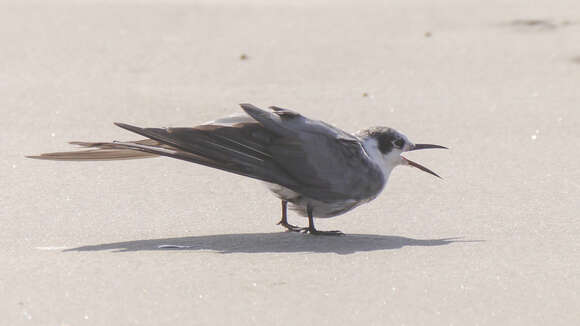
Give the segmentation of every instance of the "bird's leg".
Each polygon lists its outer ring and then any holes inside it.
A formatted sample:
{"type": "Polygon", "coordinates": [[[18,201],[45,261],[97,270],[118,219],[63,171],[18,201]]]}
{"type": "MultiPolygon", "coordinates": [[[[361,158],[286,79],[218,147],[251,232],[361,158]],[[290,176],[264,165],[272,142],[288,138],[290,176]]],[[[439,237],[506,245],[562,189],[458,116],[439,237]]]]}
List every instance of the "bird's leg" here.
{"type": "Polygon", "coordinates": [[[307,209],[309,224],[308,228],[303,228],[305,233],[308,233],[314,235],[330,235],[332,236],[343,235],[345,234],[340,231],[322,231],[316,230],[315,225],[314,227],[313,213],[313,209],[311,206],[307,206],[307,209]]]}
{"type": "Polygon", "coordinates": [[[287,218],[287,202],[286,200],[282,200],[282,216],[281,220],[276,224],[283,226],[288,230],[286,231],[298,232],[302,231],[304,228],[289,224],[287,218]]]}

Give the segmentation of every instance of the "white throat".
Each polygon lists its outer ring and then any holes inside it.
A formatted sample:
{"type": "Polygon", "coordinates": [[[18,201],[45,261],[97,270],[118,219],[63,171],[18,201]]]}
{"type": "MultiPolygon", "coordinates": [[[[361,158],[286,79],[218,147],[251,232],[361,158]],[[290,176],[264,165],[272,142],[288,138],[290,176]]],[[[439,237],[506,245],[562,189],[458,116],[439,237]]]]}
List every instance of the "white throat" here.
{"type": "Polygon", "coordinates": [[[390,153],[388,155],[384,155],[379,149],[377,140],[373,138],[368,138],[363,140],[363,145],[371,160],[379,166],[383,174],[385,179],[385,183],[387,182],[391,172],[396,166],[401,164],[400,152],[394,150],[390,153]]]}

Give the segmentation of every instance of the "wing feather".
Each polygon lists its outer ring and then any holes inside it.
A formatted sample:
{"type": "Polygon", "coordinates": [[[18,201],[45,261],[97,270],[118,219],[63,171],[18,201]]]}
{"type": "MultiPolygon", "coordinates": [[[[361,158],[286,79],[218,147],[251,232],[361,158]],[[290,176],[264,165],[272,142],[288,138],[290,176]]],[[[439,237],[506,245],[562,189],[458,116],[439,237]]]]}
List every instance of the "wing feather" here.
{"type": "Polygon", "coordinates": [[[77,142],[71,143],[91,149],[73,152],[46,153],[31,158],[55,160],[115,160],[166,156],[191,162],[281,185],[301,194],[314,199],[327,202],[349,199],[364,199],[377,194],[383,184],[374,180],[383,178],[379,167],[369,159],[359,139],[352,135],[320,121],[311,120],[294,111],[276,107],[267,112],[250,104],[241,104],[247,115],[231,116],[191,128],[142,128],[122,123],[115,123],[120,127],[149,138],[132,142],[103,142],[99,143],[77,142]]]}

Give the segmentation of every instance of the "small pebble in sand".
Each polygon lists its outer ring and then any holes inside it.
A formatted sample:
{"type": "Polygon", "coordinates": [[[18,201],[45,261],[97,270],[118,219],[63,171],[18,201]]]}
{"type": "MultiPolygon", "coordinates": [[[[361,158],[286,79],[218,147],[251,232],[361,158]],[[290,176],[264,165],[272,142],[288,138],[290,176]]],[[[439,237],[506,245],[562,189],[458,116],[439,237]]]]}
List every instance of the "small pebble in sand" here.
{"type": "Polygon", "coordinates": [[[430,32],[425,32],[424,36],[428,38],[432,36],[432,33],[430,32]]]}
{"type": "Polygon", "coordinates": [[[244,53],[243,52],[240,56],[240,60],[246,60],[248,59],[248,55],[244,53]]]}
{"type": "Polygon", "coordinates": [[[553,22],[549,20],[535,19],[516,19],[511,22],[511,26],[517,27],[523,30],[527,29],[530,30],[551,30],[555,29],[559,26],[553,22]]]}

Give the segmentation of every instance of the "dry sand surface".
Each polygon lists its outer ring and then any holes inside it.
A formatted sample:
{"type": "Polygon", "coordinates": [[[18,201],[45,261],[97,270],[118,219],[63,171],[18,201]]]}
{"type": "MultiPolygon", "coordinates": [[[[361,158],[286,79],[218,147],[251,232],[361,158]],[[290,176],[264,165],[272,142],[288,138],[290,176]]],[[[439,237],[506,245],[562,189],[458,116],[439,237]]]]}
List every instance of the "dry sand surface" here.
{"type": "MultiPolygon", "coordinates": [[[[580,3],[576,1],[527,1],[403,0],[358,2],[332,1],[80,1],[0,3],[0,179],[4,187],[0,199],[0,325],[580,325],[580,3]],[[449,145],[450,151],[420,151],[408,156],[442,174],[443,181],[404,166],[395,170],[385,191],[373,202],[337,218],[317,222],[319,229],[340,229],[349,235],[333,238],[284,233],[278,225],[280,203],[257,181],[175,160],[161,158],[135,161],[76,163],[29,160],[24,155],[69,149],[68,140],[131,140],[137,137],[112,125],[115,120],[144,126],[190,126],[238,111],[237,102],[288,107],[351,131],[378,124],[399,128],[414,141],[449,145]]],[[[307,221],[291,214],[291,222],[303,224],[307,221]]]]}

